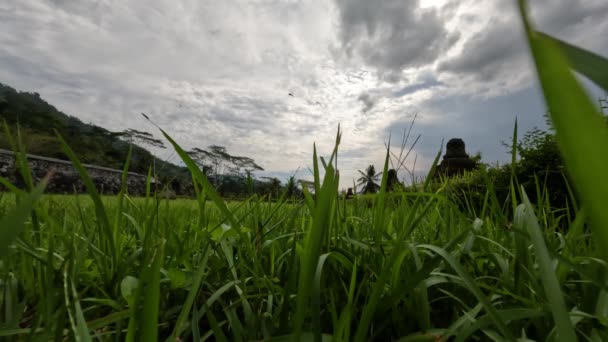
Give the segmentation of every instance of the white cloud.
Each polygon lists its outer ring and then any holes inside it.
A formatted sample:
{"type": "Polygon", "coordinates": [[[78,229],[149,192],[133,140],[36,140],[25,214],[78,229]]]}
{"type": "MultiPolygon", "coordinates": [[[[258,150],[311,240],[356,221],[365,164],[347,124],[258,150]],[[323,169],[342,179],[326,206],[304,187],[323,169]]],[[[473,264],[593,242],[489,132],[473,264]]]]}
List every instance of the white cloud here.
{"type": "MultiPolygon", "coordinates": [[[[417,147],[419,171],[426,167],[442,137],[456,127],[469,146],[500,146],[500,136],[474,133],[485,123],[480,106],[490,100],[510,98],[534,84],[525,46],[520,37],[515,9],[505,1],[441,0],[398,1],[320,0],[229,0],[205,2],[196,0],[82,0],[8,0],[0,3],[0,81],[22,90],[34,91],[66,113],[117,131],[129,127],[155,129],[138,114],[143,111],[187,148],[223,145],[233,154],[250,156],[268,170],[284,175],[310,164],[313,141],[322,154],[331,152],[338,123],[344,131],[341,164],[342,186],[348,186],[358,170],[373,162],[380,169],[384,155],[384,142],[391,130],[395,135],[416,111],[423,138],[417,147]],[[458,125],[445,119],[454,117],[454,104],[458,104],[458,125]],[[487,139],[480,144],[470,139],[487,139]]],[[[533,10],[541,28],[600,52],[607,51],[608,23],[604,21],[607,6],[603,0],[577,0],[574,11],[567,0],[545,1],[533,10]]],[[[491,131],[508,132],[511,120],[505,120],[491,131]]],[[[487,149],[488,159],[498,159],[497,148],[487,149]]],[[[167,151],[159,151],[164,158],[171,154],[167,151]]],[[[497,101],[503,107],[510,101],[497,101]]]]}

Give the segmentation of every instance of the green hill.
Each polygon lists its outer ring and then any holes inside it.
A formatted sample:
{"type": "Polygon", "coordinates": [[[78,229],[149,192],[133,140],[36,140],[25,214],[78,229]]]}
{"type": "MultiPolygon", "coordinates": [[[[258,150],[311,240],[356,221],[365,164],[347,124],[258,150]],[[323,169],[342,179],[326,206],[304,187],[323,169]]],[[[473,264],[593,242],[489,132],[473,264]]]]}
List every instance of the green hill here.
{"type": "MultiPolygon", "coordinates": [[[[59,132],[83,163],[113,168],[122,169],[127,156],[130,143],[124,132],[113,132],[98,126],[84,123],[77,118],[65,114],[41,98],[39,94],[18,91],[0,82],[0,124],[3,119],[10,128],[15,135],[19,126],[23,142],[28,153],[61,159],[67,159],[62,150],[53,129],[59,132]]],[[[132,158],[129,171],[143,174],[147,173],[150,165],[155,165],[157,174],[161,180],[173,178],[189,177],[188,169],[164,161],[156,157],[143,147],[133,144],[132,158]]],[[[0,148],[12,149],[3,130],[0,136],[0,148]]]]}

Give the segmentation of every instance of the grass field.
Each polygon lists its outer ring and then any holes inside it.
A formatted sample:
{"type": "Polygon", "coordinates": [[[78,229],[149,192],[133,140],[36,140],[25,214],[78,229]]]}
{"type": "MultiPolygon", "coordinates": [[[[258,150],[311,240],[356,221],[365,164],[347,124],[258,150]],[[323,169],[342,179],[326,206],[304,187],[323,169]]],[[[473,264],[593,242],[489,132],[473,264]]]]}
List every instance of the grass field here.
{"type": "MultiPolygon", "coordinates": [[[[12,192],[3,194],[0,203],[0,337],[8,340],[145,341],[260,341],[370,341],[469,341],[546,341],[608,341],[607,251],[608,239],[608,181],[608,161],[603,157],[608,141],[604,120],[569,70],[573,68],[608,90],[608,79],[588,70],[605,70],[608,62],[534,31],[524,19],[532,54],[564,160],[580,205],[554,211],[547,202],[532,203],[514,180],[507,205],[496,200],[489,178],[480,211],[473,213],[447,197],[442,186],[420,184],[417,191],[388,195],[384,177],[380,193],[371,199],[346,201],[338,197],[339,174],[335,166],[340,140],[340,133],[330,160],[322,160],[313,152],[315,193],[298,202],[253,197],[241,202],[224,202],[182,149],[165,134],[189,168],[198,190],[196,199],[169,201],[150,196],[134,199],[124,192],[113,198],[100,197],[80,166],[89,194],[85,196],[42,196],[44,184],[32,184],[25,162],[21,159],[27,190],[19,190],[0,179],[12,192]],[[567,220],[567,230],[557,230],[559,220],[567,220]]],[[[78,169],[80,164],[66,144],[61,146],[78,169]]]]}
{"type": "MultiPolygon", "coordinates": [[[[75,337],[107,341],[126,339],[131,332],[134,340],[141,340],[141,334],[157,334],[163,340],[172,336],[184,340],[259,340],[301,332],[307,340],[321,332],[340,340],[436,340],[441,337],[520,338],[523,334],[535,340],[555,334],[555,305],[563,307],[578,333],[590,336],[593,329],[604,329],[602,321],[595,316],[596,299],[607,267],[593,256],[595,248],[580,224],[564,234],[553,234],[555,228],[545,224],[557,220],[549,208],[518,207],[515,220],[488,202],[484,220],[472,217],[439,193],[380,194],[373,200],[339,200],[334,186],[325,198],[323,188],[311,208],[307,202],[270,202],[256,197],[226,205],[237,225],[232,226],[213,201],[117,197],[99,198],[110,226],[104,228],[90,196],[43,196],[14,246],[3,259],[3,303],[1,335],[48,340],[75,337]],[[540,238],[538,248],[531,248],[533,239],[540,238]],[[552,294],[561,300],[553,304],[552,294]]],[[[6,214],[14,205],[16,195],[4,194],[0,202],[0,213],[6,214]]]]}

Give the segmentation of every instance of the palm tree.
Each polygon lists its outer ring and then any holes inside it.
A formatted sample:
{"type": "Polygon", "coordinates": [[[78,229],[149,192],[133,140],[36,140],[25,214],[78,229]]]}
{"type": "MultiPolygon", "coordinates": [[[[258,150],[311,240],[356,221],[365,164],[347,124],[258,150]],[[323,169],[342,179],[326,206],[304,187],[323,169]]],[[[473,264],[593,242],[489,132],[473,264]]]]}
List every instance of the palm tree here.
{"type": "Polygon", "coordinates": [[[274,177],[273,177],[269,179],[270,183],[270,189],[271,195],[272,195],[276,198],[278,198],[281,187],[281,182],[278,178],[274,177]]]}
{"type": "Polygon", "coordinates": [[[373,193],[377,192],[380,186],[377,182],[379,181],[378,177],[382,174],[381,172],[376,174],[374,165],[369,165],[364,172],[360,170],[357,171],[362,175],[358,180],[358,185],[363,186],[363,193],[373,193]]]}
{"type": "Polygon", "coordinates": [[[298,184],[296,181],[294,176],[291,176],[288,180],[285,186],[286,196],[289,198],[299,197],[300,193],[298,186],[298,184]]]}

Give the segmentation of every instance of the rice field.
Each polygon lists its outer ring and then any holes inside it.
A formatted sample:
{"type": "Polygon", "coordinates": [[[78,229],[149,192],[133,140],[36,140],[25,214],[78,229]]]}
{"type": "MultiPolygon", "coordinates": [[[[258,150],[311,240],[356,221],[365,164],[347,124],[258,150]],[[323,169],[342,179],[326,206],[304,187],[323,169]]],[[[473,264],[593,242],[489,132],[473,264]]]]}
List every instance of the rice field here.
{"type": "Polygon", "coordinates": [[[224,202],[202,178],[197,199],[168,200],[151,193],[145,198],[131,198],[126,192],[114,197],[101,197],[92,188],[89,195],[40,195],[40,188],[3,194],[0,203],[4,249],[2,256],[2,302],[0,335],[13,340],[77,340],[270,341],[295,340],[369,341],[510,340],[522,338],[545,340],[560,337],[557,321],[564,318],[572,335],[605,338],[605,315],[598,310],[598,297],[605,289],[606,264],[596,257],[598,248],[584,226],[583,216],[526,202],[526,196],[513,187],[511,200],[524,202],[511,209],[493,200],[492,193],[487,192],[480,217],[464,211],[440,189],[430,192],[430,181],[417,187],[421,190],[387,194],[385,178],[379,195],[346,200],[338,195],[338,174],[332,165],[338,148],[321,173],[315,162],[316,192],[299,201],[282,198],[278,202],[254,195],[242,202],[224,202]],[[561,220],[572,220],[568,231],[560,231],[555,223],[561,220]]]}

